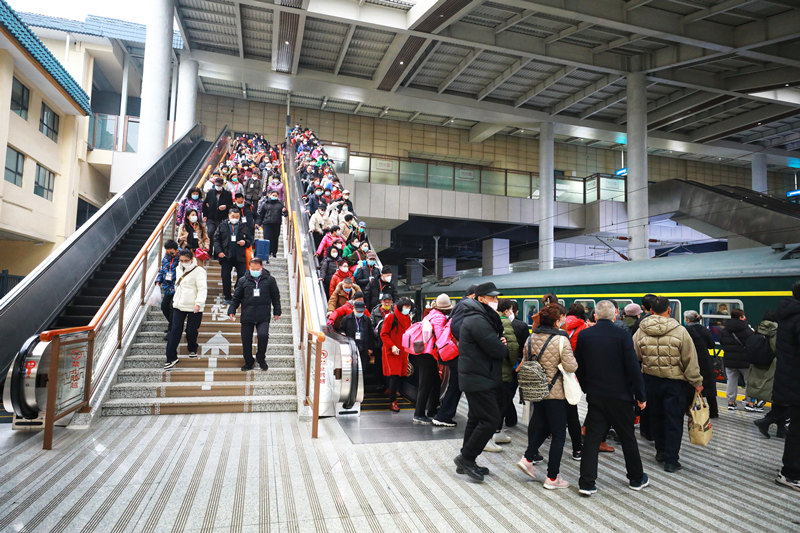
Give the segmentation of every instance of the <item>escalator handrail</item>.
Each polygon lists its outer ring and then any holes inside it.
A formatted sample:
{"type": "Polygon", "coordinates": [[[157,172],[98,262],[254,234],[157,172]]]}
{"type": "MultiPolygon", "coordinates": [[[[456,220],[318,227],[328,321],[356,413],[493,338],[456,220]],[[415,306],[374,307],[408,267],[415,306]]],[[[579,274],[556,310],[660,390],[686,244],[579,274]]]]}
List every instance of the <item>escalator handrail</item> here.
{"type": "MultiPolygon", "coordinates": [[[[41,341],[46,342],[51,340],[56,336],[94,330],[104,320],[116,301],[122,289],[128,282],[144,259],[151,245],[161,235],[164,228],[171,220],[180,202],[174,201],[136,255],[120,279],[111,291],[88,325],[44,331],[39,336],[41,341]]],[[[203,165],[208,165],[201,178],[205,178],[213,165],[209,165],[208,161],[218,149],[227,128],[227,125],[220,133],[215,141],[208,149],[205,156],[193,171],[191,175],[195,175],[203,165]]],[[[223,151],[216,164],[220,163],[227,153],[223,151]]],[[[190,180],[188,183],[194,184],[190,180]]]]}
{"type": "Polygon", "coordinates": [[[679,180],[696,187],[728,197],[732,199],[775,211],[787,216],[800,217],[798,210],[793,207],[791,203],[759,192],[740,187],[721,184],[712,186],[692,180],[679,180]]]}

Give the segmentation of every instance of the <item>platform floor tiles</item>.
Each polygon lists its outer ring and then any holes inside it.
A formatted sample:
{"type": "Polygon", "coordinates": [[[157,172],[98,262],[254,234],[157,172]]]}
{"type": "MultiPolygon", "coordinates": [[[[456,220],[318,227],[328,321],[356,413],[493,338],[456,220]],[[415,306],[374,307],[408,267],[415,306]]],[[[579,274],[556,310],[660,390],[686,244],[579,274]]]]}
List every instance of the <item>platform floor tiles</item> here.
{"type": "MultiPolygon", "coordinates": [[[[103,418],[88,432],[58,429],[53,451],[41,450],[41,435],[3,435],[0,451],[0,532],[282,532],[451,531],[496,533],[502,531],[638,531],[733,531],[784,532],[800,530],[800,494],[773,483],[784,441],[760,438],[751,422],[755,415],[724,411],[714,425],[714,438],[706,449],[684,443],[681,460],[685,470],[667,475],[654,461],[652,444],[639,442],[652,485],[639,493],[626,488],[622,452],[601,455],[599,492],[589,499],[580,497],[575,488],[579,465],[570,458],[568,442],[561,473],[574,487],[550,492],[515,468],[526,441],[522,426],[509,430],[513,440],[501,453],[485,454],[478,460],[493,471],[484,484],[471,484],[455,473],[452,461],[460,446],[458,439],[353,445],[335,419],[321,420],[319,440],[310,439],[310,422],[300,422],[293,413],[217,414],[103,418]]],[[[396,415],[397,425],[411,424],[411,412],[396,415]]]]}

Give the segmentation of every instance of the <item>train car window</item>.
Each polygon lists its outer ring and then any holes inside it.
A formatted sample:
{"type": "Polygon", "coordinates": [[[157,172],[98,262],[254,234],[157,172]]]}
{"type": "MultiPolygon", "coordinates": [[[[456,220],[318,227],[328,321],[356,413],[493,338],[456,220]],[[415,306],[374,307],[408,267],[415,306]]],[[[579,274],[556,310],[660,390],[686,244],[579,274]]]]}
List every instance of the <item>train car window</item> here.
{"type": "Polygon", "coordinates": [[[575,299],[572,303],[580,303],[585,309],[587,317],[594,308],[596,303],[594,299],[575,299]]]}
{"type": "Polygon", "coordinates": [[[670,299],[671,316],[680,323],[681,323],[683,319],[682,314],[682,306],[680,300],[674,299],[670,299]]]}
{"type": "Polygon", "coordinates": [[[700,303],[700,312],[703,318],[703,323],[710,331],[715,341],[719,342],[720,337],[726,320],[730,319],[730,314],[733,309],[743,309],[742,301],[737,299],[703,299],[700,303]]]}
{"type": "Polygon", "coordinates": [[[530,327],[533,323],[533,315],[539,312],[540,302],[537,298],[537,300],[523,300],[523,312],[526,322],[530,327]]]}
{"type": "Polygon", "coordinates": [[[562,306],[567,308],[566,303],[564,299],[558,299],[558,303],[562,306]]]}
{"type": "Polygon", "coordinates": [[[617,303],[619,311],[620,311],[620,315],[624,315],[624,309],[628,304],[633,303],[633,300],[629,299],[614,299],[617,303]]]}

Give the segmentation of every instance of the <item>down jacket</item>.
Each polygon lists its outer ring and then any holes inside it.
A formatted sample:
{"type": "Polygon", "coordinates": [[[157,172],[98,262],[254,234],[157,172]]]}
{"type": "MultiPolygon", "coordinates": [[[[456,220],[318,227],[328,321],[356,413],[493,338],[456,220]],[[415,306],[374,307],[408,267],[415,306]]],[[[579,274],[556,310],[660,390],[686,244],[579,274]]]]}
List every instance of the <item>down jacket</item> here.
{"type": "Polygon", "coordinates": [[[565,322],[562,329],[567,332],[573,351],[575,350],[577,343],[579,333],[588,327],[585,321],[573,315],[569,315],[565,318],[565,322]]]}
{"type": "Polygon", "coordinates": [[[503,382],[508,383],[512,382],[515,374],[514,370],[519,361],[521,352],[520,346],[511,321],[505,315],[499,315],[503,326],[503,337],[506,339],[508,355],[502,362],[502,376],[503,382]]]}
{"type": "MultiPolygon", "coordinates": [[[[566,372],[577,372],[578,364],[574,356],[568,336],[565,331],[551,327],[539,326],[533,330],[533,333],[523,349],[523,360],[536,359],[550,335],[556,335],[548,344],[539,361],[546,373],[549,382],[559,373],[558,364],[561,364],[566,372]]],[[[565,400],[562,379],[557,379],[548,396],[543,400],[565,400]]]]}
{"type": "Polygon", "coordinates": [[[436,356],[437,352],[435,346],[435,341],[443,334],[443,330],[447,321],[447,316],[437,309],[432,309],[423,320],[422,339],[425,344],[423,353],[436,356]]]}
{"type": "MultiPolygon", "coordinates": [[[[774,378],[776,367],[776,360],[774,357],[770,364],[765,366],[761,365],[750,364],[748,376],[746,385],[747,395],[765,401],[771,401],[774,383],[774,378]]],[[[767,339],[770,350],[774,354],[776,350],[776,337],[778,326],[776,322],[764,320],[757,327],[756,331],[767,339]]]]}
{"type": "Polygon", "coordinates": [[[408,353],[402,348],[402,336],[411,324],[409,315],[403,315],[400,309],[395,307],[392,313],[386,316],[380,333],[380,337],[383,344],[382,351],[382,366],[384,376],[406,376],[408,369],[408,353]],[[399,354],[395,355],[391,350],[395,345],[399,350],[399,354]]]}
{"type": "Polygon", "coordinates": [[[776,357],[777,361],[772,398],[774,403],[782,405],[800,406],[800,300],[792,297],[782,299],[777,309],[778,323],[778,328],[776,340],[776,357]]]}
{"type": "Polygon", "coordinates": [[[748,338],[754,334],[753,331],[745,320],[737,319],[727,319],[720,338],[720,343],[724,353],[723,358],[723,362],[726,368],[744,369],[749,367],[745,346],[748,338]]]}
{"type": "Polygon", "coordinates": [[[176,281],[175,293],[172,304],[173,308],[185,312],[194,312],[195,306],[199,306],[201,314],[204,308],[207,296],[207,274],[204,268],[198,265],[195,259],[193,259],[191,265],[186,268],[181,263],[176,269],[176,281]],[[178,285],[177,281],[181,281],[178,285]]]}
{"type": "Polygon", "coordinates": [[[476,392],[494,390],[502,385],[502,362],[508,355],[507,347],[500,341],[500,337],[503,333],[503,325],[497,312],[487,305],[474,299],[466,298],[459,303],[463,310],[463,320],[461,324],[458,346],[459,350],[458,362],[458,376],[460,389],[465,392],[476,392]]]}
{"type": "Polygon", "coordinates": [[[699,368],[697,355],[693,341],[687,330],[672,318],[656,315],[650,315],[641,322],[637,331],[633,338],[634,346],[637,356],[642,363],[642,373],[657,377],[687,381],[694,387],[702,386],[703,380],[699,368]]]}

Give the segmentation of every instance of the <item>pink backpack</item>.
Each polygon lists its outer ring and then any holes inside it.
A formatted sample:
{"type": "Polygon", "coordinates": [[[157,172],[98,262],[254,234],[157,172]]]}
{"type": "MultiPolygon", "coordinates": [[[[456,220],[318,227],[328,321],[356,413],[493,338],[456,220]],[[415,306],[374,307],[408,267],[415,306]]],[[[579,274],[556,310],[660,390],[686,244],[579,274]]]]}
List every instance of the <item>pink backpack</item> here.
{"type": "Polygon", "coordinates": [[[425,343],[423,340],[423,321],[412,324],[403,334],[401,344],[404,350],[409,354],[419,355],[425,352],[425,343]]]}
{"type": "Polygon", "coordinates": [[[458,350],[457,341],[451,332],[451,322],[449,317],[443,328],[442,334],[434,340],[437,350],[440,361],[449,361],[456,358],[458,355],[458,350]]]}

